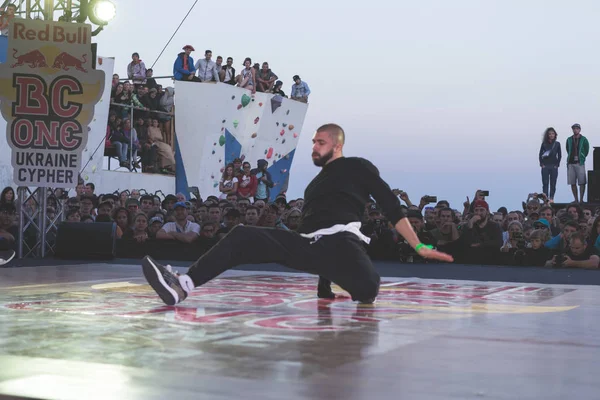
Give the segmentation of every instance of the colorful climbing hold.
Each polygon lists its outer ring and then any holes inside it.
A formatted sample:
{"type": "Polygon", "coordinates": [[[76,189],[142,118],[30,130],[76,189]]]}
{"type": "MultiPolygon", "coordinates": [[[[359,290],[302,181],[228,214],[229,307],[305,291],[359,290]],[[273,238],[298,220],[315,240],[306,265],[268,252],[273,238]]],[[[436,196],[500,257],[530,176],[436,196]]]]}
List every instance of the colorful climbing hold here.
{"type": "Polygon", "coordinates": [[[232,95],[231,99],[234,100],[235,99],[235,95],[232,95]]]}
{"type": "Polygon", "coordinates": [[[294,125],[289,125],[289,129],[290,131],[294,129],[294,125]]]}
{"type": "Polygon", "coordinates": [[[235,129],[236,128],[237,128],[239,124],[240,123],[236,120],[234,120],[233,124],[235,129]]]}
{"type": "Polygon", "coordinates": [[[225,144],[226,140],[225,136],[223,135],[221,135],[219,139],[219,145],[222,146],[225,144]]]}
{"type": "Polygon", "coordinates": [[[223,162],[221,161],[223,160],[219,159],[219,163],[223,162]]]}
{"type": "Polygon", "coordinates": [[[285,127],[287,126],[287,123],[282,123],[282,126],[285,127]]]}
{"type": "Polygon", "coordinates": [[[282,144],[284,144],[286,140],[285,137],[282,141],[282,144]]]}
{"type": "Polygon", "coordinates": [[[215,154],[215,150],[212,150],[212,154],[215,154]]]}
{"type": "Polygon", "coordinates": [[[269,159],[272,157],[273,153],[273,148],[269,148],[267,153],[266,158],[269,159]]]}
{"type": "Polygon", "coordinates": [[[250,103],[251,99],[247,94],[244,94],[241,99],[241,106],[245,107],[250,103]]]}
{"type": "Polygon", "coordinates": [[[280,134],[282,137],[285,133],[285,131],[283,128],[280,132],[280,134]]]}
{"type": "Polygon", "coordinates": [[[216,142],[212,145],[216,146],[217,143],[216,142]]]}
{"type": "Polygon", "coordinates": [[[251,136],[251,138],[256,138],[257,137],[257,133],[255,131],[251,136]]]}
{"type": "Polygon", "coordinates": [[[223,173],[225,169],[223,166],[220,170],[221,173],[223,173]]]}
{"type": "Polygon", "coordinates": [[[216,181],[213,185],[214,188],[218,187],[219,185],[218,181],[217,183],[216,181]]]}
{"type": "Polygon", "coordinates": [[[224,127],[223,128],[222,126],[221,131],[224,131],[224,127]]]}
{"type": "Polygon", "coordinates": [[[286,113],[286,115],[289,115],[290,111],[289,108],[286,113]]]}
{"type": "Polygon", "coordinates": [[[238,111],[239,110],[242,108],[242,104],[239,104],[237,107],[238,111]]]}
{"type": "Polygon", "coordinates": [[[284,174],[288,171],[286,169],[282,169],[280,172],[283,174],[284,174]]]}
{"type": "Polygon", "coordinates": [[[296,138],[298,137],[298,134],[297,133],[293,133],[293,137],[296,138]]]}
{"type": "Polygon", "coordinates": [[[284,157],[287,161],[290,157],[289,154],[288,154],[284,157]]]}
{"type": "Polygon", "coordinates": [[[89,177],[86,175],[84,179],[87,180],[89,180],[89,177]]]}
{"type": "Polygon", "coordinates": [[[265,153],[265,156],[268,152],[268,149],[265,149],[264,155],[265,153]]]}
{"type": "Polygon", "coordinates": [[[240,158],[241,161],[244,161],[245,160],[245,156],[243,153],[240,158]]]}
{"type": "Polygon", "coordinates": [[[254,121],[254,124],[257,124],[259,122],[260,118],[258,117],[256,117],[254,121]]]}
{"type": "Polygon", "coordinates": [[[259,104],[259,107],[262,107],[263,103],[261,101],[259,104]]]}
{"type": "Polygon", "coordinates": [[[225,123],[227,121],[224,119],[223,118],[222,123],[225,123]]]}
{"type": "Polygon", "coordinates": [[[276,122],[276,126],[279,126],[279,122],[276,122]]]}
{"type": "Polygon", "coordinates": [[[214,175],[211,175],[211,179],[214,179],[214,175]]]}

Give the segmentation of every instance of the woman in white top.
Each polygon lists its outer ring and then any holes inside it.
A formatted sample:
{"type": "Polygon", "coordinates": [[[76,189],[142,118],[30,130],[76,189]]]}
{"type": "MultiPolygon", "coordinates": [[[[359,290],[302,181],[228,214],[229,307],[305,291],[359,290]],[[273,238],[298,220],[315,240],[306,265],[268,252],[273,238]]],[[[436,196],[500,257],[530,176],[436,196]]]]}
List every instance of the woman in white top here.
{"type": "Polygon", "coordinates": [[[234,175],[234,164],[228,164],[225,169],[223,173],[222,178],[219,185],[219,189],[221,193],[220,199],[225,199],[229,193],[237,193],[238,185],[238,179],[234,175]]]}
{"type": "Polygon", "coordinates": [[[253,95],[256,91],[255,85],[256,79],[256,70],[252,66],[252,62],[250,58],[246,58],[243,64],[245,68],[239,73],[241,74],[237,76],[236,80],[239,87],[244,88],[250,90],[253,95]]]}
{"type": "Polygon", "coordinates": [[[507,232],[508,234],[505,240],[503,245],[500,250],[503,252],[508,252],[512,249],[519,248],[519,244],[523,245],[525,241],[524,235],[523,228],[522,224],[518,221],[513,221],[509,223],[507,232]]]}

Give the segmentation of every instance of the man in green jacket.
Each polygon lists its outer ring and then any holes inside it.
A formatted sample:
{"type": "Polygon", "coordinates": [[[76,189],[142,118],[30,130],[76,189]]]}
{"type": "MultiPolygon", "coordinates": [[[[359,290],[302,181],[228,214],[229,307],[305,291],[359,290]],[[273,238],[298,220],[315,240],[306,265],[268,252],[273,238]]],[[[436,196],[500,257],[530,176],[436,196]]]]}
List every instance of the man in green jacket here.
{"type": "Polygon", "coordinates": [[[583,203],[586,183],[587,183],[585,165],[585,160],[589,152],[589,143],[586,137],[581,134],[581,128],[580,124],[574,124],[572,127],[573,135],[567,139],[566,144],[567,158],[568,184],[571,186],[575,202],[583,203]],[[579,193],[580,197],[578,200],[577,185],[579,185],[579,193]]]}

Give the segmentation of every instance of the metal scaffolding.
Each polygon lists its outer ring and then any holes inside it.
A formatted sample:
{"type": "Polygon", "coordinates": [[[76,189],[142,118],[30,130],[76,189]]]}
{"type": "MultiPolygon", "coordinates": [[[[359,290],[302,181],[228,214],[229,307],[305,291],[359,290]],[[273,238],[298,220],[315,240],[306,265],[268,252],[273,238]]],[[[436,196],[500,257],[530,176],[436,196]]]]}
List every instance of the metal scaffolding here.
{"type": "Polygon", "coordinates": [[[27,187],[20,187],[17,189],[18,197],[18,213],[20,230],[19,235],[17,253],[17,258],[43,258],[49,255],[53,255],[55,247],[55,237],[58,230],[58,224],[65,220],[65,204],[63,196],[58,193],[62,189],[41,188],[37,188],[32,191],[27,187]],[[54,208],[55,212],[53,216],[48,215],[48,210],[52,203],[54,203],[54,208]]]}
{"type": "Polygon", "coordinates": [[[2,6],[3,10],[9,4],[13,4],[17,6],[16,16],[21,18],[30,19],[52,20],[70,22],[74,22],[78,20],[80,16],[80,9],[87,4],[87,0],[79,1],[81,0],[2,0],[2,6]]]}
{"type": "MultiPolygon", "coordinates": [[[[22,258],[41,258],[54,254],[55,238],[59,223],[65,220],[65,206],[63,196],[56,194],[62,189],[19,187],[17,191],[18,195],[18,214],[20,231],[17,246],[17,257],[22,258]],[[55,214],[52,216],[48,214],[49,202],[55,203],[55,214]]],[[[81,7],[87,7],[88,0],[2,0],[1,10],[9,4],[14,4],[17,8],[15,15],[20,18],[70,22],[83,22],[87,17],[80,13],[81,7]]]]}

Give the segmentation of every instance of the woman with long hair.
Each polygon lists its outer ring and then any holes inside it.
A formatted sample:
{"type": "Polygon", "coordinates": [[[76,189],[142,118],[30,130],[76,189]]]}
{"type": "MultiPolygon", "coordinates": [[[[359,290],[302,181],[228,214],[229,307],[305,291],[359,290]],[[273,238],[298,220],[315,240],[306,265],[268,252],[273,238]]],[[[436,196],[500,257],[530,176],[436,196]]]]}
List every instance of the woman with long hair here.
{"type": "Polygon", "coordinates": [[[174,152],[171,146],[165,142],[158,120],[154,119],[153,118],[151,127],[148,127],[147,133],[148,139],[152,146],[156,146],[157,150],[157,154],[161,170],[168,173],[174,174],[176,169],[174,152]]]}
{"type": "Polygon", "coordinates": [[[0,204],[11,204],[16,206],[15,199],[15,193],[13,188],[9,186],[6,186],[2,191],[0,195],[0,204]]]}
{"type": "Polygon", "coordinates": [[[542,190],[550,202],[553,202],[556,189],[556,185],[558,174],[558,168],[562,157],[560,144],[557,140],[557,134],[554,128],[550,127],[545,130],[542,144],[541,145],[539,153],[539,161],[541,169],[542,181],[542,190]]]}
{"type": "Polygon", "coordinates": [[[234,165],[231,163],[225,167],[221,180],[219,184],[219,189],[221,193],[220,199],[225,199],[229,193],[236,193],[238,189],[238,178],[234,176],[234,165]]]}

